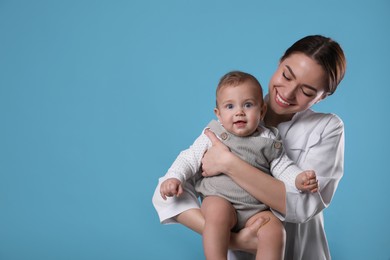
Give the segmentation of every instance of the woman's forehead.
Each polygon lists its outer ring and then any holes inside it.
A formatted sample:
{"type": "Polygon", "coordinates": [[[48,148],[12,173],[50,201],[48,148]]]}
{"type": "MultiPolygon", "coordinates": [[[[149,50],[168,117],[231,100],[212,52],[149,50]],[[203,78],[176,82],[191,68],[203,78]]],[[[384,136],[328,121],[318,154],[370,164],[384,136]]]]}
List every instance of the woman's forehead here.
{"type": "Polygon", "coordinates": [[[295,80],[299,82],[300,84],[314,87],[317,89],[324,89],[327,83],[327,79],[325,71],[315,60],[302,53],[294,53],[289,56],[283,60],[280,64],[280,68],[286,71],[295,80]]]}

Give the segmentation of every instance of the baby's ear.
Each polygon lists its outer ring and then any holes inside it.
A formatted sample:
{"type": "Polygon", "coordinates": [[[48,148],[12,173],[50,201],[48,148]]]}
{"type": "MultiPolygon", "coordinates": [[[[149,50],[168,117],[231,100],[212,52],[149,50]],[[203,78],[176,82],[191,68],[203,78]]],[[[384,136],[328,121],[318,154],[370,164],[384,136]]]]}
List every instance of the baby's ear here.
{"type": "Polygon", "coordinates": [[[220,116],[220,112],[218,108],[216,108],[218,107],[214,108],[214,112],[217,117],[219,121],[221,121],[220,116]]]}
{"type": "Polygon", "coordinates": [[[263,120],[267,110],[267,105],[264,101],[263,104],[264,105],[262,105],[260,113],[261,113],[261,117],[260,115],[261,120],[263,120]]]}

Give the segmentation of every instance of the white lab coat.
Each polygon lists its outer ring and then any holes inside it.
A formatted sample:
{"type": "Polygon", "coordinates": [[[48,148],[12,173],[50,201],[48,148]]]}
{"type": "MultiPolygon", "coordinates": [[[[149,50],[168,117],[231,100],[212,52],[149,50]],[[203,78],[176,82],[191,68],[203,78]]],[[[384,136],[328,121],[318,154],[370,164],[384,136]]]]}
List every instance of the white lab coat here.
{"type": "MultiPolygon", "coordinates": [[[[319,260],[331,259],[324,228],[324,222],[322,210],[329,206],[340,180],[343,176],[344,158],[344,125],[340,118],[333,114],[314,113],[311,109],[296,114],[291,121],[281,123],[278,127],[282,137],[285,149],[290,158],[302,169],[311,169],[315,170],[320,186],[320,191],[315,194],[297,192],[293,187],[286,187],[286,216],[274,212],[281,220],[285,221],[285,225],[287,234],[287,239],[285,259],[302,260],[310,260],[314,259],[319,260]]],[[[242,260],[255,258],[236,254],[240,257],[235,257],[233,252],[229,252],[229,260],[239,259],[242,260]]]]}
{"type": "MultiPolygon", "coordinates": [[[[320,260],[331,259],[325,234],[322,210],[330,204],[339,182],[343,174],[344,150],[344,125],[340,118],[333,114],[316,113],[309,109],[295,115],[291,121],[281,123],[278,128],[282,137],[286,153],[302,169],[315,170],[321,190],[316,194],[306,193],[300,193],[293,187],[286,186],[286,215],[282,216],[279,212],[274,212],[280,219],[286,222],[287,239],[285,259],[302,260],[320,260]]],[[[199,203],[196,198],[191,183],[187,182],[186,193],[180,199],[173,197],[163,202],[159,193],[159,185],[163,179],[162,177],[153,197],[153,202],[157,210],[157,203],[166,203],[162,223],[175,223],[174,216],[188,209],[199,207],[199,203]]],[[[254,259],[251,255],[229,251],[229,260],[238,260],[254,259]]]]}

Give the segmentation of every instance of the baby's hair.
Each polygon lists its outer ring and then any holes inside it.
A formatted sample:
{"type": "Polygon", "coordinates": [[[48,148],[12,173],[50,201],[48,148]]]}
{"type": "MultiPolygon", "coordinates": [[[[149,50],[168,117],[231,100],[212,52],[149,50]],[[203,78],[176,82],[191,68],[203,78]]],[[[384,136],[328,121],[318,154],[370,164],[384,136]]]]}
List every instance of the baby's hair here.
{"type": "MultiPolygon", "coordinates": [[[[225,87],[230,86],[236,86],[245,82],[250,81],[255,85],[259,87],[259,88],[261,99],[263,99],[263,94],[262,87],[258,80],[252,75],[251,74],[240,71],[232,71],[227,73],[220,79],[220,80],[216,90],[216,97],[218,97],[218,93],[225,87]]],[[[216,103],[217,108],[218,107],[218,103],[216,103]]]]}

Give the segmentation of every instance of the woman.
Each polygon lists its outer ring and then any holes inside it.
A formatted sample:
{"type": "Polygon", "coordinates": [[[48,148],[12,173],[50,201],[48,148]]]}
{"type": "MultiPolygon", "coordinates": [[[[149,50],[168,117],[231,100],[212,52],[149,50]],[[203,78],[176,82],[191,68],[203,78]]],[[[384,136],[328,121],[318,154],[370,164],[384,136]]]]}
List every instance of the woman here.
{"type": "MultiPolygon", "coordinates": [[[[322,210],[329,205],[336,190],[343,173],[344,147],[344,129],[343,122],[335,115],[314,112],[309,108],[335,92],[345,73],[346,65],[344,54],[338,43],[327,37],[317,35],[305,37],[293,44],[282,57],[278,67],[270,81],[267,102],[268,108],[264,121],[267,126],[273,126],[278,128],[281,134],[287,155],[302,168],[315,170],[320,186],[319,192],[315,194],[299,193],[275,179],[246,163],[232,153],[211,133],[207,133],[214,146],[206,153],[202,161],[205,178],[222,172],[230,177],[253,196],[271,207],[274,214],[284,221],[287,235],[285,259],[330,259],[330,255],[324,229],[322,210]]],[[[248,221],[247,227],[231,238],[231,248],[249,251],[255,248],[257,243],[266,246],[270,238],[266,226],[273,223],[268,223],[258,230],[264,220],[264,214],[260,213],[248,221]]],[[[200,233],[202,232],[204,220],[199,210],[189,185],[177,208],[178,212],[170,212],[171,217],[167,216],[166,221],[177,221],[200,233]]],[[[239,256],[237,252],[232,252],[229,259],[250,259],[249,256],[239,256]]]]}

